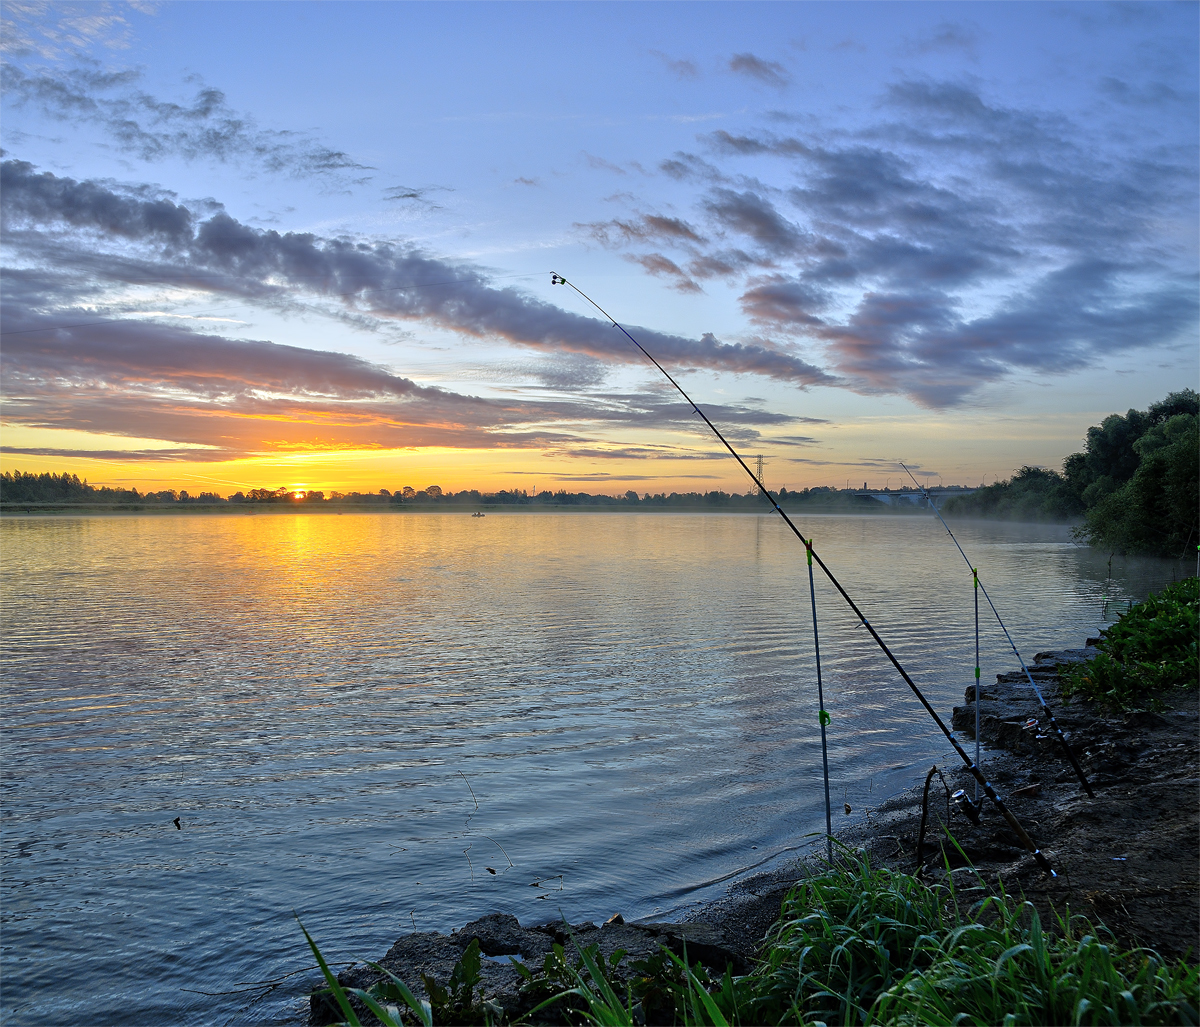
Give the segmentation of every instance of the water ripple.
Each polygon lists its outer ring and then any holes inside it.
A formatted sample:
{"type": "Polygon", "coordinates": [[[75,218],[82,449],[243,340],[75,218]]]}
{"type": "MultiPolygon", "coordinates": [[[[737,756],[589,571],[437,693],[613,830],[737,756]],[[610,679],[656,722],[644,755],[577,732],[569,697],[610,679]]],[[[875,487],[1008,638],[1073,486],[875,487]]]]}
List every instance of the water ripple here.
{"type": "MultiPolygon", "coordinates": [[[[304,975],[247,1010],[247,997],[194,995],[284,975],[307,965],[291,910],[298,910],[332,959],[377,955],[404,929],[445,929],[499,908],[529,920],[659,915],[720,888],[730,876],[793,850],[823,823],[807,570],[800,545],[768,517],[700,515],[374,515],[5,519],[0,525],[4,557],[3,971],[9,1024],[285,1022],[303,1010],[304,975]]],[[[913,518],[815,518],[818,548],[938,707],[946,714],[974,673],[971,576],[935,521],[913,518]]],[[[941,757],[946,744],[828,585],[817,582],[835,794],[858,807],[907,782],[911,766],[941,757]]],[[[1109,583],[1104,560],[1070,544],[1064,529],[965,524],[960,534],[1019,641],[1033,649],[1076,644],[1099,627],[1103,599],[1137,599],[1172,576],[1171,565],[1126,561],[1109,583]]],[[[1012,667],[1006,641],[986,622],[984,675],[1012,667]]]]}

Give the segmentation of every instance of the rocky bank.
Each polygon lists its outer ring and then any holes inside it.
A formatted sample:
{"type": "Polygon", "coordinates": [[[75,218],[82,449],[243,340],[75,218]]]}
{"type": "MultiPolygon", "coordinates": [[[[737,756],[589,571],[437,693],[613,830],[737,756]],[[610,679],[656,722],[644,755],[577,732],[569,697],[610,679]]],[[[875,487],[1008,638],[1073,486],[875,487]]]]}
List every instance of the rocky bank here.
{"type": "MultiPolygon", "coordinates": [[[[940,765],[931,783],[921,864],[916,860],[925,774],[908,790],[872,809],[839,834],[843,844],[865,851],[874,864],[988,887],[1026,896],[1052,924],[1052,911],[1078,913],[1105,924],[1122,944],[1151,946],[1165,956],[1195,958],[1200,946],[1200,693],[1194,688],[1167,695],[1162,712],[1109,715],[1082,699],[1063,705],[1059,689],[1059,669],[1096,653],[1089,648],[1038,654],[1029,668],[1069,741],[1096,795],[1088,798],[1055,736],[1046,733],[1035,695],[1021,672],[1003,674],[979,693],[984,772],[1020,822],[1051,861],[1058,877],[1042,873],[997,811],[985,801],[978,826],[949,802],[949,792],[960,787],[973,794],[974,780],[957,759],[940,765]],[[958,844],[946,841],[945,826],[958,844]]],[[[625,966],[666,946],[720,972],[730,963],[736,973],[746,972],[788,889],[815,864],[798,861],[736,883],[725,897],[694,912],[681,923],[625,923],[618,915],[603,925],[587,923],[570,927],[581,947],[595,943],[606,957],[619,948],[628,951],[625,966]]],[[[483,955],[483,996],[514,1018],[530,1008],[509,957],[539,965],[554,943],[567,941],[563,923],[522,927],[513,916],[496,913],[449,934],[417,933],[402,936],[379,961],[417,991],[423,973],[444,984],[471,939],[478,938],[483,955]]],[[[952,716],[954,731],[965,742],[974,738],[976,691],[972,685],[952,716]]],[[[320,1026],[342,1019],[327,999],[312,995],[309,1023],[320,1026]]],[[[368,967],[353,967],[338,976],[343,985],[368,988],[380,975],[368,967]]]]}

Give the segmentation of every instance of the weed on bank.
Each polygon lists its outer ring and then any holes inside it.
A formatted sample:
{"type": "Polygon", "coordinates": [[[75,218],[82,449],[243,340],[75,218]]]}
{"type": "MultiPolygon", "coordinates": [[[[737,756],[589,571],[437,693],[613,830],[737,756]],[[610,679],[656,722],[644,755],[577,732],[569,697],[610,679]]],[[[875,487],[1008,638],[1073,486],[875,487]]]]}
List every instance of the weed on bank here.
{"type": "MultiPolygon", "coordinates": [[[[623,966],[624,954],[617,952],[606,962],[596,946],[555,946],[539,968],[516,965],[531,1010],[515,1022],[614,1025],[651,1024],[737,1025],[765,1024],[912,1025],[1126,1025],[1197,1024],[1200,1020],[1200,971],[1184,961],[1169,963],[1149,949],[1124,950],[1100,927],[1067,912],[1047,932],[1032,904],[952,883],[928,883],[908,874],[872,867],[866,858],[852,857],[800,882],[786,898],[754,970],[745,976],[716,975],[665,948],[652,958],[623,966]]],[[[372,963],[387,976],[370,990],[343,989],[309,937],[331,994],[350,1025],[360,1024],[349,998],[352,994],[384,1024],[504,1023],[503,1009],[479,995],[479,943],[469,945],[447,988],[425,981],[428,998],[418,998],[399,979],[372,963]]]]}

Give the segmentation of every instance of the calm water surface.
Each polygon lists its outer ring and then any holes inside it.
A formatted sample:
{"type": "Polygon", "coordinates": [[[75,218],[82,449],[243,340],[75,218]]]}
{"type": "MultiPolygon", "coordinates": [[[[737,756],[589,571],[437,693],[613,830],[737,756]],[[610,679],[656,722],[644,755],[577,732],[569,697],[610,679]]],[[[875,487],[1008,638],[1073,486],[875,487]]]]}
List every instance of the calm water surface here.
{"type": "MultiPolygon", "coordinates": [[[[231,1024],[300,1022],[313,976],[294,909],[331,959],[377,958],[403,930],[447,930],[490,911],[530,920],[661,917],[723,890],[729,877],[804,848],[824,825],[810,612],[803,549],[776,519],[747,515],[572,514],[408,514],[9,518],[1,522],[4,638],[2,974],[5,1023],[231,1024]]],[[[804,522],[824,557],[944,715],[973,676],[973,618],[969,571],[932,517],[813,517],[804,522]]],[[[1113,560],[1072,544],[1064,528],[968,522],[956,528],[1027,659],[1040,649],[1078,645],[1102,625],[1102,599],[1135,600],[1186,571],[1167,562],[1113,560]]],[[[947,744],[828,586],[817,580],[835,798],[861,808],[912,782],[912,768],[944,754],[947,744]]],[[[984,679],[1016,665],[998,628],[984,622],[984,679]]]]}

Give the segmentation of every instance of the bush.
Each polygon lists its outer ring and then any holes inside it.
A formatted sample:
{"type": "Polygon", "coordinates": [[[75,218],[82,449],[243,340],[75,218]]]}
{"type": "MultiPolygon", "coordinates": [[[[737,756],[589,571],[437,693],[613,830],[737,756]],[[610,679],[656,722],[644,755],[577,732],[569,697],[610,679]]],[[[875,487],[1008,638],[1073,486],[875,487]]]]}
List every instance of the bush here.
{"type": "Polygon", "coordinates": [[[1200,579],[1192,577],[1173,585],[1133,607],[1103,633],[1098,656],[1069,670],[1063,678],[1062,692],[1065,699],[1079,694],[1116,712],[1161,708],[1160,694],[1165,690],[1181,686],[1197,686],[1200,673],[1197,638],[1200,631],[1200,579]]]}

